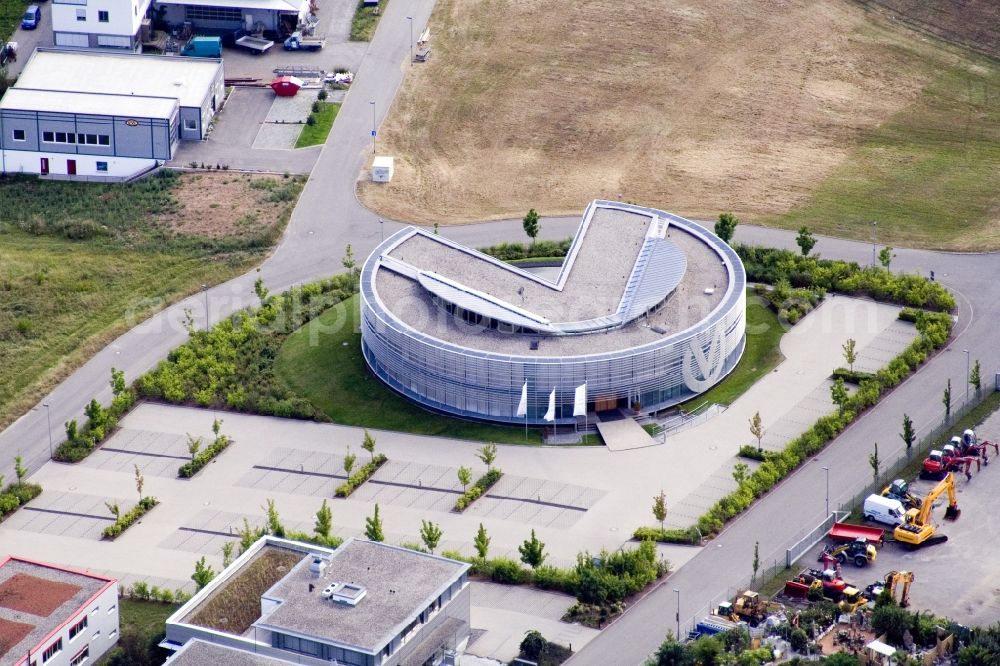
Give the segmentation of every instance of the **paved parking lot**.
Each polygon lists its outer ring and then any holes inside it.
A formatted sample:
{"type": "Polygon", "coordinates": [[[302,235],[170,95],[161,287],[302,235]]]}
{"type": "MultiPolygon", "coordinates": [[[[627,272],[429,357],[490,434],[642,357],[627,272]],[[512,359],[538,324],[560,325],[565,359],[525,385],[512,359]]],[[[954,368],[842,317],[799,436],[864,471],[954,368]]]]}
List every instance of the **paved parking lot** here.
{"type": "Polygon", "coordinates": [[[178,467],[190,459],[186,436],[138,430],[122,429],[116,437],[114,443],[100,448],[80,464],[88,467],[117,472],[134,473],[134,467],[138,464],[144,475],[176,479],[178,467]]]}
{"type": "Polygon", "coordinates": [[[50,492],[46,491],[3,523],[6,528],[54,536],[93,540],[100,540],[104,528],[113,522],[113,517],[104,502],[116,502],[124,511],[135,502],[122,498],[112,498],[67,492],[50,492]]]}

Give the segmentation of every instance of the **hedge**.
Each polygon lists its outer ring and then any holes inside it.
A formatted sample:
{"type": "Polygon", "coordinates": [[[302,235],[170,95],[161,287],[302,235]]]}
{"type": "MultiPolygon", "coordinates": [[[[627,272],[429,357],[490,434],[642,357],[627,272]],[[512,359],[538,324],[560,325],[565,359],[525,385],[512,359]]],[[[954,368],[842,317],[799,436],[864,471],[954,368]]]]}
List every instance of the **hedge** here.
{"type": "Polygon", "coordinates": [[[118,516],[114,523],[104,528],[102,533],[104,538],[110,540],[114,540],[135,523],[144,515],[160,502],[154,497],[149,496],[141,499],[138,504],[127,512],[118,516]]]}
{"type": "Polygon", "coordinates": [[[491,487],[497,483],[502,476],[502,471],[496,468],[491,468],[481,477],[456,500],[453,511],[461,513],[477,499],[488,491],[491,487]]]}
{"type": "Polygon", "coordinates": [[[228,436],[221,434],[216,437],[213,443],[200,452],[190,461],[180,466],[178,470],[178,476],[182,478],[191,478],[206,465],[227,448],[229,447],[232,441],[228,436]]]}
{"type": "Polygon", "coordinates": [[[335,494],[337,497],[346,498],[351,494],[366,481],[387,461],[387,457],[383,454],[379,453],[374,458],[359,469],[350,475],[348,479],[336,489],[335,494]]]}
{"type": "Polygon", "coordinates": [[[657,527],[641,527],[635,530],[633,534],[633,538],[641,541],[650,540],[659,542],[692,545],[700,545],[702,540],[702,535],[695,526],[691,526],[683,529],[665,529],[657,527]]]}
{"type": "Polygon", "coordinates": [[[491,246],[479,248],[480,252],[494,257],[502,261],[509,261],[536,258],[561,258],[566,256],[572,243],[572,237],[559,241],[543,240],[528,244],[520,243],[503,243],[491,246]]]}
{"type": "Polygon", "coordinates": [[[874,378],[874,374],[856,370],[851,370],[847,368],[840,367],[835,369],[830,377],[834,380],[841,379],[845,382],[856,385],[860,385],[864,381],[874,378]]]}
{"type": "Polygon", "coordinates": [[[41,494],[42,488],[39,484],[31,483],[14,482],[8,485],[0,494],[0,523],[19,508],[41,494]]]}
{"type": "Polygon", "coordinates": [[[78,462],[86,457],[115,431],[119,421],[136,403],[136,395],[134,391],[127,389],[114,397],[110,405],[105,408],[94,398],[84,410],[88,419],[83,428],[78,428],[77,421],[73,419],[65,424],[67,439],[56,447],[53,458],[61,462],[78,462]]]}
{"type": "Polygon", "coordinates": [[[785,279],[794,288],[818,288],[850,295],[868,296],[876,300],[907,306],[940,311],[951,311],[956,307],[954,297],[940,284],[915,274],[895,273],[881,267],[861,267],[855,262],[804,257],[794,251],[737,244],[734,249],[742,260],[749,280],[773,284],[785,279]]]}

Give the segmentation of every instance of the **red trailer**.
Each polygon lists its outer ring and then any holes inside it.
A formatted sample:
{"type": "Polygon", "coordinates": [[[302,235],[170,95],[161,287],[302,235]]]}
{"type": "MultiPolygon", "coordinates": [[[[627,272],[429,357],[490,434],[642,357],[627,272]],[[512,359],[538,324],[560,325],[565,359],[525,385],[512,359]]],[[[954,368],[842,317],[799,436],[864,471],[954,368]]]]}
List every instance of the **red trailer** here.
{"type": "Polygon", "coordinates": [[[881,528],[862,525],[857,525],[837,522],[833,524],[828,536],[831,540],[841,542],[853,541],[860,537],[865,538],[870,544],[881,545],[884,539],[885,530],[881,528]]]}

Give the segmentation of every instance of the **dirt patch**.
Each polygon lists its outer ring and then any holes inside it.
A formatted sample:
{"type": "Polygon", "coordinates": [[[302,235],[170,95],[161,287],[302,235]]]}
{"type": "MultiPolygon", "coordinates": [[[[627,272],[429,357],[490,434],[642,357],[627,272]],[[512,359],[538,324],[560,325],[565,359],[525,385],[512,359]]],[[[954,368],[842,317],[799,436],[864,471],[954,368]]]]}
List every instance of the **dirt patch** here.
{"type": "Polygon", "coordinates": [[[301,184],[299,178],[284,178],[279,176],[218,171],[206,173],[186,173],[181,175],[178,185],[171,191],[178,204],[176,209],[158,216],[156,222],[178,235],[218,238],[246,235],[271,228],[289,211],[296,200],[301,184]]]}
{"type": "Polygon", "coordinates": [[[430,24],[435,41],[433,60],[408,70],[406,82],[382,130],[382,152],[397,156],[394,182],[384,186],[363,182],[359,187],[363,202],[385,216],[425,223],[450,223],[521,215],[532,206],[548,215],[576,213],[594,197],[621,198],[697,216],[713,216],[724,209],[751,216],[779,214],[803,202],[844,157],[862,134],[912,103],[934,72],[924,53],[936,48],[915,38],[914,33],[876,22],[862,7],[839,0],[690,0],[665,3],[649,0],[630,3],[627,11],[611,0],[439,0],[430,24]]]}

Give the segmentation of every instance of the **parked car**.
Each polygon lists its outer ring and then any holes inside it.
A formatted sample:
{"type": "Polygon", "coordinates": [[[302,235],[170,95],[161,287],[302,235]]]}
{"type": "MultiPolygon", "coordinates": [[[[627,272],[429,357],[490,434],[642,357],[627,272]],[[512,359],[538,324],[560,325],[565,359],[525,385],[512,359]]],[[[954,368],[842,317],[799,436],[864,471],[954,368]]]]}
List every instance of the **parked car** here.
{"type": "Polygon", "coordinates": [[[41,21],[41,11],[39,5],[33,4],[28,6],[21,20],[21,28],[27,30],[33,30],[37,28],[41,21]]]}

